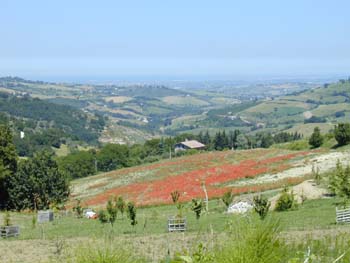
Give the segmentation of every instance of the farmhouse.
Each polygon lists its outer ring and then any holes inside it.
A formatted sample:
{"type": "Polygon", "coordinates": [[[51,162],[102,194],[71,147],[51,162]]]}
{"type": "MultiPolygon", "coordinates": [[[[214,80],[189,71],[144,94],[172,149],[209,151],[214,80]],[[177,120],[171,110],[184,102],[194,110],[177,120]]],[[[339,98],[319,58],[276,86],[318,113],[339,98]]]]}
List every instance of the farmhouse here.
{"type": "Polygon", "coordinates": [[[196,150],[204,149],[205,147],[205,145],[201,143],[196,140],[186,140],[186,141],[178,143],[175,146],[175,152],[184,150],[193,149],[198,149],[196,150]]]}

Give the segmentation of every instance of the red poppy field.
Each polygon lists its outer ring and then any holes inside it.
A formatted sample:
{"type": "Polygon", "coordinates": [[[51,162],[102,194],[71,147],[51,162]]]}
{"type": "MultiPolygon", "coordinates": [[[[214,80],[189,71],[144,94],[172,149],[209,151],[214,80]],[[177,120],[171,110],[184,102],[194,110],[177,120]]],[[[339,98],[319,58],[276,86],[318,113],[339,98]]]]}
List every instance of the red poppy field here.
{"type": "Polygon", "coordinates": [[[220,197],[225,191],[231,190],[237,194],[251,192],[257,192],[280,187],[285,184],[298,183],[304,179],[300,177],[286,178],[272,182],[256,184],[253,179],[264,174],[274,174],[288,169],[300,163],[314,154],[312,151],[292,152],[276,149],[254,149],[256,150],[214,152],[198,154],[131,168],[123,169],[78,180],[73,183],[72,199],[80,198],[87,206],[103,206],[111,196],[122,196],[126,199],[134,201],[139,206],[171,203],[170,193],[176,189],[182,193],[180,201],[188,201],[194,198],[204,198],[203,184],[205,186],[210,198],[220,197]],[[244,185],[232,187],[232,183],[243,180],[248,182],[244,185]]]}

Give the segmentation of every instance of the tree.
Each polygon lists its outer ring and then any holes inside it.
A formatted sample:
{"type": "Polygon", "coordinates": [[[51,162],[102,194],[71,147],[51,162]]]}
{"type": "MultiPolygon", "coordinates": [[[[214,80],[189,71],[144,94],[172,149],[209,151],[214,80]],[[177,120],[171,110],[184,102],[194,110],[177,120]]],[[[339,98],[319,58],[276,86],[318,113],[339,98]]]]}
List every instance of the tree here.
{"type": "Polygon", "coordinates": [[[196,219],[199,220],[201,213],[201,212],[203,208],[203,203],[201,199],[192,199],[192,203],[191,210],[194,211],[195,215],[196,215],[196,219]]]}
{"type": "Polygon", "coordinates": [[[177,204],[178,200],[179,200],[180,194],[178,190],[174,190],[176,191],[171,192],[171,197],[174,204],[177,204]]]}
{"type": "Polygon", "coordinates": [[[321,146],[323,143],[323,138],[320,131],[319,127],[315,127],[313,132],[309,140],[309,145],[313,147],[313,148],[317,148],[321,146]]]}
{"type": "Polygon", "coordinates": [[[330,176],[329,180],[329,184],[328,186],[331,192],[332,193],[340,197],[344,198],[344,206],[350,199],[350,166],[347,166],[345,169],[338,160],[336,167],[336,168],[330,176]]]}
{"type": "Polygon", "coordinates": [[[113,202],[113,199],[109,199],[106,206],[106,210],[109,216],[108,215],[108,220],[112,227],[114,226],[114,223],[117,217],[118,208],[117,207],[116,202],[113,202]]]}
{"type": "MultiPolygon", "coordinates": [[[[81,200],[79,199],[76,200],[76,204],[73,208],[73,210],[76,214],[77,218],[82,218],[83,216],[83,207],[81,205],[81,200]]],[[[36,211],[36,206],[35,208],[36,211]]],[[[36,201],[35,204],[36,205],[36,201]]]]}
{"type": "Polygon", "coordinates": [[[183,203],[182,205],[179,201],[180,196],[180,192],[178,190],[174,190],[176,191],[171,192],[171,197],[173,202],[178,210],[178,214],[177,217],[181,218],[182,216],[183,203]]]}
{"type": "Polygon", "coordinates": [[[247,137],[243,134],[239,134],[237,137],[236,144],[236,148],[239,149],[247,149],[249,147],[249,143],[247,137]]]}
{"type": "Polygon", "coordinates": [[[233,194],[231,190],[226,192],[225,192],[222,197],[221,199],[226,206],[228,208],[232,202],[233,200],[234,195],[233,194]]]}
{"type": "Polygon", "coordinates": [[[269,148],[274,142],[273,138],[271,134],[272,133],[261,132],[263,133],[259,133],[255,136],[258,138],[256,138],[258,146],[259,148],[259,146],[263,148],[269,148]]]}
{"type": "Polygon", "coordinates": [[[202,143],[206,145],[208,147],[211,143],[211,138],[209,134],[209,133],[208,129],[203,137],[203,141],[202,143]]]}
{"type": "Polygon", "coordinates": [[[342,146],[350,143],[350,124],[348,123],[340,123],[336,126],[335,127],[334,134],[335,138],[337,141],[339,146],[342,146]]]}
{"type": "Polygon", "coordinates": [[[214,149],[217,150],[223,150],[224,146],[224,141],[221,133],[220,131],[216,133],[214,139],[213,143],[214,145],[214,149]]]}
{"type": "Polygon", "coordinates": [[[126,204],[122,196],[119,196],[116,201],[116,206],[120,213],[121,213],[122,217],[123,217],[126,206],[126,204]]]}
{"type": "Polygon", "coordinates": [[[17,170],[17,156],[15,147],[13,143],[13,139],[12,134],[8,126],[0,125],[0,208],[3,208],[7,206],[9,196],[7,182],[11,176],[15,174],[17,170]]]}
{"type": "Polygon", "coordinates": [[[59,171],[57,163],[54,159],[53,153],[43,151],[35,154],[33,158],[19,163],[18,171],[13,176],[9,177],[8,183],[9,203],[10,207],[19,210],[28,208],[31,209],[45,209],[49,208],[50,204],[57,204],[65,202],[69,195],[69,186],[67,178],[61,173],[59,171]]]}
{"type": "Polygon", "coordinates": [[[79,152],[73,153],[59,159],[58,162],[60,171],[67,175],[68,177],[72,179],[77,178],[82,178],[96,173],[96,157],[92,151],[81,151],[79,152]]]}
{"type": "Polygon", "coordinates": [[[261,220],[264,220],[268,213],[269,209],[271,205],[271,204],[266,197],[264,197],[261,195],[256,195],[258,196],[254,196],[253,201],[254,209],[255,211],[259,216],[261,220]]]}
{"type": "Polygon", "coordinates": [[[128,202],[127,206],[128,218],[130,219],[131,223],[131,224],[133,227],[137,224],[136,217],[136,208],[134,204],[135,203],[129,202],[128,202]]]}
{"type": "Polygon", "coordinates": [[[110,144],[108,144],[102,148],[100,152],[99,151],[97,155],[98,169],[101,171],[109,171],[129,166],[129,162],[128,160],[129,154],[129,150],[128,146],[124,145],[110,144]]]}

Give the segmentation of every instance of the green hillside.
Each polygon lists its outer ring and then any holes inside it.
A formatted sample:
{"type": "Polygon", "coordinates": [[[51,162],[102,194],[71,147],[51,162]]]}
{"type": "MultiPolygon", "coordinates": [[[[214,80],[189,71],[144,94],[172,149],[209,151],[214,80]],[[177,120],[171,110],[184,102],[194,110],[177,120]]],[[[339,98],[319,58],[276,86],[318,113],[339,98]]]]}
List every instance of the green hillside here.
{"type": "Polygon", "coordinates": [[[90,144],[96,143],[105,124],[104,118],[100,116],[89,114],[70,106],[65,105],[61,105],[30,97],[26,95],[22,96],[5,93],[0,93],[0,111],[1,113],[0,124],[10,123],[15,133],[15,139],[16,145],[21,155],[30,155],[39,148],[52,146],[57,147],[66,142],[68,138],[72,141],[81,141],[90,144]],[[24,138],[20,139],[19,136],[20,132],[24,132],[24,138]]]}

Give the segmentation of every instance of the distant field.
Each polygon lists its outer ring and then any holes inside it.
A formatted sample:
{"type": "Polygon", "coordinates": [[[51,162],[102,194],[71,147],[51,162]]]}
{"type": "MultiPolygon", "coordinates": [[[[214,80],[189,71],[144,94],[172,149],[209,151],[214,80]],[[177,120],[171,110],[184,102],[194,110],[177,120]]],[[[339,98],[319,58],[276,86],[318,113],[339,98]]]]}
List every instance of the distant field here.
{"type": "Polygon", "coordinates": [[[328,123],[308,123],[306,124],[298,124],[296,125],[292,128],[285,130],[287,132],[293,133],[297,132],[307,137],[311,136],[315,127],[319,127],[320,128],[322,133],[327,133],[329,130],[334,128],[334,124],[328,123]]]}
{"type": "Polygon", "coordinates": [[[314,109],[311,111],[313,115],[318,116],[328,116],[333,115],[337,112],[342,111],[350,111],[350,103],[337,103],[339,104],[334,104],[320,105],[315,109],[314,109]]]}
{"type": "Polygon", "coordinates": [[[201,106],[205,106],[209,105],[209,103],[203,100],[201,100],[192,96],[168,96],[163,98],[162,97],[162,101],[168,104],[175,105],[186,105],[201,106]]]}
{"type": "Polygon", "coordinates": [[[267,114],[275,112],[276,111],[283,112],[287,113],[285,115],[289,114],[293,114],[300,113],[308,109],[309,109],[309,105],[305,103],[295,102],[293,102],[281,100],[282,101],[270,101],[262,103],[254,107],[248,108],[250,109],[245,110],[245,112],[258,113],[267,114]]]}
{"type": "Polygon", "coordinates": [[[105,97],[104,99],[106,102],[110,102],[110,101],[114,103],[122,103],[132,100],[132,98],[131,97],[121,96],[113,96],[109,97],[105,97]]]}
{"type": "MultiPolygon", "coordinates": [[[[205,119],[206,116],[204,115],[190,115],[188,116],[183,116],[172,120],[172,124],[171,124],[170,128],[175,128],[192,125],[193,124],[198,121],[205,119]]],[[[168,126],[167,128],[169,128],[168,126]]]]}
{"type": "Polygon", "coordinates": [[[241,102],[237,99],[235,99],[227,97],[214,97],[210,100],[214,103],[217,104],[221,104],[225,105],[226,104],[228,105],[240,103],[241,102]]]}
{"type": "Polygon", "coordinates": [[[144,143],[146,139],[151,139],[152,137],[150,135],[139,130],[123,126],[113,123],[109,123],[108,125],[102,133],[102,134],[99,140],[102,143],[114,143],[125,144],[144,143]]]}

